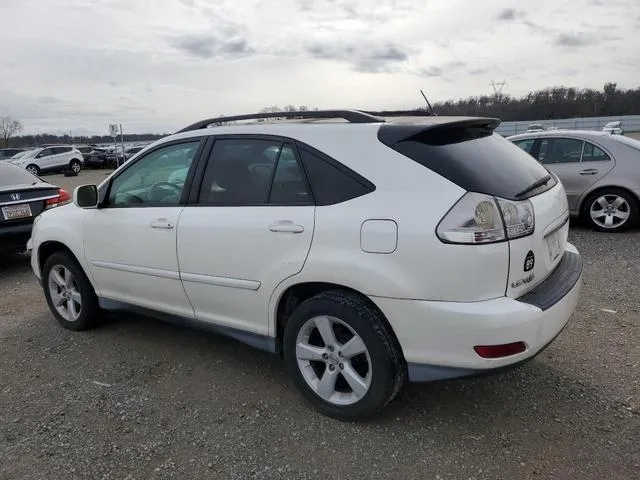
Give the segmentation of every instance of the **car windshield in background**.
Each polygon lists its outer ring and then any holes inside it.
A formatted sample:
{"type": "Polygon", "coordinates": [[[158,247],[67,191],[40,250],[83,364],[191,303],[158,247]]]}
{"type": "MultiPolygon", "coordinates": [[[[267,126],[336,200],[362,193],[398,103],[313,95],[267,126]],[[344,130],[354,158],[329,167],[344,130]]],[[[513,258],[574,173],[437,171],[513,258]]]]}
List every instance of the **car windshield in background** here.
{"type": "Polygon", "coordinates": [[[0,188],[9,186],[20,185],[31,185],[38,182],[39,179],[20,167],[9,164],[4,164],[0,163],[0,188]]]}
{"type": "Polygon", "coordinates": [[[33,157],[43,150],[42,148],[38,148],[38,149],[31,150],[25,153],[26,154],[19,159],[33,158],[31,157],[33,157]]]}

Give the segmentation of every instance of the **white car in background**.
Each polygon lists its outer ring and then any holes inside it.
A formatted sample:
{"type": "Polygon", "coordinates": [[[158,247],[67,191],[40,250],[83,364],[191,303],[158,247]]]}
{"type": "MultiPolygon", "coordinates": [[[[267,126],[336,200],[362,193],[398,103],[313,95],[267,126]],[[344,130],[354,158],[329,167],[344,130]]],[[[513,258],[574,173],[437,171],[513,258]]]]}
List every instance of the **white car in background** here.
{"type": "Polygon", "coordinates": [[[494,132],[499,120],[463,117],[379,118],[357,110],[269,113],[204,120],[157,141],[112,173],[100,186],[84,185],[73,191],[73,203],[38,216],[29,243],[33,271],[39,279],[52,314],[63,327],[79,331],[93,326],[102,310],[132,310],[229,335],[252,346],[283,355],[295,386],[322,413],[344,420],[364,419],[383,409],[398,393],[405,381],[429,381],[493,372],[530,360],[555,339],[566,326],[579,298],[583,263],[577,250],[567,242],[569,213],[566,192],[556,176],[521,149],[494,132]],[[255,124],[210,126],[254,118],[255,124]],[[294,118],[274,123],[259,121],[277,116],[294,118]],[[344,121],[328,123],[337,116],[344,121]]]}
{"type": "Polygon", "coordinates": [[[11,159],[10,162],[26,169],[30,172],[35,175],[46,172],[52,172],[68,170],[77,173],[81,171],[84,165],[83,154],[76,148],[72,146],[60,145],[37,148],[16,159],[11,159]]]}
{"type": "Polygon", "coordinates": [[[615,121],[607,123],[603,128],[602,131],[608,133],[610,133],[614,135],[623,135],[624,133],[622,126],[621,121],[615,121]]]}

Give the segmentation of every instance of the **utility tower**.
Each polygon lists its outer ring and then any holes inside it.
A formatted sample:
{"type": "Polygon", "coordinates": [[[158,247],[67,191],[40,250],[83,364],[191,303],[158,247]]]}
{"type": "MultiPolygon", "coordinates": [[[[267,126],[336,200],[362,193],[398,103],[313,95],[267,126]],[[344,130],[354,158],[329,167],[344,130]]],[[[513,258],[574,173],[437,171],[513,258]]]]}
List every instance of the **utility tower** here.
{"type": "Polygon", "coordinates": [[[492,80],[490,84],[492,87],[494,92],[494,96],[498,97],[501,96],[503,90],[505,85],[506,85],[506,81],[504,80],[497,82],[493,80],[492,80]]]}

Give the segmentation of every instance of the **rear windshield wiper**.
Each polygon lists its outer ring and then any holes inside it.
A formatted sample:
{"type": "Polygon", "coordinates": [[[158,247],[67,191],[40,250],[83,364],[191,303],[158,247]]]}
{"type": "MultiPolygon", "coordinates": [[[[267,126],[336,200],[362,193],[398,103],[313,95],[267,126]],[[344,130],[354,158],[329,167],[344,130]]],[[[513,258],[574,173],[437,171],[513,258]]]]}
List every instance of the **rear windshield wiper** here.
{"type": "Polygon", "coordinates": [[[551,179],[551,175],[547,175],[535,182],[528,187],[524,190],[515,195],[516,197],[520,197],[538,188],[547,184],[551,179]]]}

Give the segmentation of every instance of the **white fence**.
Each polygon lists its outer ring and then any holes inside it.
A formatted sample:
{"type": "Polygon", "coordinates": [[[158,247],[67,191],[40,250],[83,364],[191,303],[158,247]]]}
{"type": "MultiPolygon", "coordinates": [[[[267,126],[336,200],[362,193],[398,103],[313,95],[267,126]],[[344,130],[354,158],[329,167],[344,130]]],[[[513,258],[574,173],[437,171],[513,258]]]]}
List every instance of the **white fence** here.
{"type": "Polygon", "coordinates": [[[601,130],[604,125],[612,121],[621,121],[624,132],[640,132],[640,115],[628,116],[594,117],[565,119],[543,120],[517,121],[506,121],[500,124],[496,131],[504,136],[509,136],[525,132],[530,124],[540,124],[546,129],[553,127],[560,129],[591,130],[601,130]]]}

